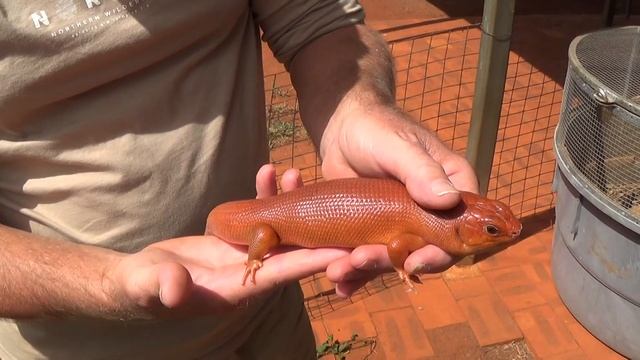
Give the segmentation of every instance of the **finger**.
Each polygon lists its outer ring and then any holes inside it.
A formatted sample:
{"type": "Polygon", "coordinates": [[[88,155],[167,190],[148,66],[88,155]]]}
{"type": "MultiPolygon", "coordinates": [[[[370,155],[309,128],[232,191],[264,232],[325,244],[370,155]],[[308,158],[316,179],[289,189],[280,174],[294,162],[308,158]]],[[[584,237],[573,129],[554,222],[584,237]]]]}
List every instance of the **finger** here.
{"type": "Polygon", "coordinates": [[[270,164],[264,164],[259,170],[256,176],[256,188],[257,198],[262,198],[271,196],[277,194],[276,170],[274,165],[270,164]]]}
{"type": "MultiPolygon", "coordinates": [[[[394,270],[387,253],[386,247],[381,245],[366,245],[355,248],[348,258],[341,258],[330,264],[327,268],[326,275],[329,280],[336,283],[353,281],[365,278],[371,275],[375,276],[386,272],[390,272],[394,270]]],[[[411,253],[405,262],[404,266],[406,271],[413,274],[436,273],[444,271],[454,264],[458,259],[453,257],[436,246],[428,245],[411,253]]]]}
{"type": "Polygon", "coordinates": [[[393,269],[387,250],[386,246],[382,245],[365,245],[357,248],[351,253],[350,260],[351,265],[356,269],[369,270],[387,271],[393,269]]]}
{"type": "Polygon", "coordinates": [[[161,263],[139,268],[127,275],[126,279],[125,288],[128,295],[133,300],[139,305],[146,307],[151,307],[160,303],[169,308],[177,306],[184,302],[191,290],[191,286],[192,282],[189,274],[183,266],[173,263],[161,263]]]}
{"type": "Polygon", "coordinates": [[[411,253],[405,262],[405,270],[411,274],[419,274],[438,273],[444,271],[453,265],[458,259],[453,257],[436,246],[428,245],[411,253]]]}
{"type": "Polygon", "coordinates": [[[463,191],[467,191],[475,193],[479,193],[479,187],[477,178],[473,168],[467,160],[460,156],[449,156],[442,161],[444,171],[456,189],[463,191]]]}
{"type": "Polygon", "coordinates": [[[349,254],[348,249],[326,248],[320,249],[299,249],[272,255],[263,261],[263,265],[256,273],[256,284],[252,284],[250,280],[243,286],[241,282],[245,267],[242,263],[201,274],[198,279],[198,284],[226,299],[230,304],[240,304],[248,299],[264,293],[281,285],[302,279],[325,270],[329,263],[349,254]]]}
{"type": "Polygon", "coordinates": [[[353,250],[349,257],[339,259],[329,265],[326,271],[326,275],[329,280],[337,283],[366,277],[366,273],[372,273],[376,275],[382,273],[392,271],[393,267],[388,256],[385,245],[363,245],[353,250]]]}
{"type": "Polygon", "coordinates": [[[324,271],[329,263],[337,259],[348,255],[348,250],[342,249],[324,248],[322,249],[301,249],[273,255],[263,261],[263,266],[256,273],[254,285],[249,279],[245,285],[241,284],[242,276],[245,270],[245,266],[240,264],[227,267],[222,271],[216,271],[199,279],[203,287],[225,299],[227,303],[235,307],[244,307],[262,296],[283,285],[306,278],[310,276],[324,271]]]}
{"type": "Polygon", "coordinates": [[[379,274],[370,274],[367,276],[356,280],[341,282],[336,284],[335,291],[336,289],[336,295],[343,298],[347,298],[352,296],[356,292],[363,287],[370,281],[376,278],[379,274]]]}
{"type": "Polygon", "coordinates": [[[189,296],[193,288],[193,283],[190,275],[184,267],[178,264],[172,263],[167,264],[163,264],[158,271],[159,294],[159,298],[163,305],[168,308],[175,308],[185,303],[189,296]]]}
{"type": "Polygon", "coordinates": [[[345,282],[363,279],[367,279],[372,276],[374,277],[385,272],[385,269],[362,270],[354,268],[350,263],[348,258],[343,259],[339,259],[328,266],[326,272],[326,278],[335,283],[345,282]]]}
{"type": "Polygon", "coordinates": [[[453,207],[461,200],[457,194],[458,190],[453,185],[446,174],[438,163],[428,156],[423,156],[421,159],[422,164],[416,165],[415,171],[409,174],[404,180],[408,191],[415,200],[427,208],[436,209],[448,209],[453,207]]]}
{"type": "Polygon", "coordinates": [[[415,200],[426,207],[436,209],[448,209],[456,205],[460,200],[457,189],[453,186],[441,164],[433,158],[429,151],[433,147],[437,148],[439,144],[430,144],[439,141],[432,135],[409,133],[393,138],[389,143],[389,147],[395,150],[381,152],[378,161],[383,169],[404,183],[408,191],[415,200]]]}
{"type": "Polygon", "coordinates": [[[299,249],[282,253],[277,253],[264,261],[264,266],[258,273],[255,281],[260,281],[266,284],[276,285],[283,282],[287,282],[293,280],[299,280],[308,276],[321,272],[326,271],[327,266],[332,262],[338,259],[349,255],[349,249],[329,248],[323,248],[319,249],[299,249]]]}
{"type": "Polygon", "coordinates": [[[303,186],[303,182],[299,170],[291,168],[285,171],[282,177],[281,182],[281,186],[284,192],[286,192],[303,186]]]}

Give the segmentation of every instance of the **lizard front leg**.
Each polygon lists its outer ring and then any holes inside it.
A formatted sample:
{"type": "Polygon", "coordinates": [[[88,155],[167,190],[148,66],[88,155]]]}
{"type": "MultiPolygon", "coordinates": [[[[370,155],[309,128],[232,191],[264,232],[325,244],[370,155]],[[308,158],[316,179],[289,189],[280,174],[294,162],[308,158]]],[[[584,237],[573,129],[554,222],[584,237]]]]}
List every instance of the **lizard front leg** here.
{"type": "Polygon", "coordinates": [[[269,225],[262,223],[256,225],[253,237],[249,244],[248,255],[245,272],[242,281],[242,285],[245,285],[248,276],[251,275],[251,280],[253,284],[256,284],[255,277],[257,270],[262,267],[262,260],[270,250],[276,247],[280,244],[280,238],[273,228],[269,225]]]}
{"type": "Polygon", "coordinates": [[[397,272],[401,280],[412,290],[414,289],[414,285],[412,284],[410,276],[404,269],[404,263],[410,253],[426,245],[427,243],[422,237],[409,233],[403,233],[392,239],[387,245],[387,252],[393,266],[397,272]]]}

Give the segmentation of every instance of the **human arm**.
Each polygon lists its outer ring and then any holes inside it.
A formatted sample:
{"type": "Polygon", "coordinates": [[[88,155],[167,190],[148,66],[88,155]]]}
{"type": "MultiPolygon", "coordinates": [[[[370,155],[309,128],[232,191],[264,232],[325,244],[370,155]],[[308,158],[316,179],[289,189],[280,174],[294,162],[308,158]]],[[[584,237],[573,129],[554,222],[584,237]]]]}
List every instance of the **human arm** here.
{"type": "Polygon", "coordinates": [[[118,262],[120,255],[114,251],[57,240],[42,237],[6,226],[0,224],[0,300],[0,317],[11,318],[28,318],[40,316],[55,316],[63,313],[70,314],[84,314],[99,315],[103,317],[113,317],[123,310],[109,295],[108,283],[104,281],[107,270],[118,262]]]}

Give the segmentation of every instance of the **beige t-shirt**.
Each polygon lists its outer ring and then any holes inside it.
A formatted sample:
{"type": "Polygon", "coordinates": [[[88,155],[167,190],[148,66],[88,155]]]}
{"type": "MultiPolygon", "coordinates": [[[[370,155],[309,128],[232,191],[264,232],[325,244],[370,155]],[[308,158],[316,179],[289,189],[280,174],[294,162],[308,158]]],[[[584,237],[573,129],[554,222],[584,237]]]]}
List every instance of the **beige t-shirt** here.
{"type": "MultiPolygon", "coordinates": [[[[156,0],[0,0],[0,223],[47,236],[132,252],[161,239],[203,233],[207,211],[224,200],[253,197],[257,167],[268,161],[259,28],[278,59],[286,64],[305,43],[331,30],[364,20],[361,7],[355,1],[267,0],[243,1],[202,0],[182,1],[156,0]]],[[[260,358],[272,358],[269,351],[286,349],[289,358],[295,358],[296,336],[308,336],[309,331],[297,284],[277,292],[269,300],[253,304],[244,311],[186,321],[147,321],[124,323],[87,319],[0,321],[0,359],[60,358],[69,359],[111,358],[252,358],[251,353],[262,354],[260,358]]]]}

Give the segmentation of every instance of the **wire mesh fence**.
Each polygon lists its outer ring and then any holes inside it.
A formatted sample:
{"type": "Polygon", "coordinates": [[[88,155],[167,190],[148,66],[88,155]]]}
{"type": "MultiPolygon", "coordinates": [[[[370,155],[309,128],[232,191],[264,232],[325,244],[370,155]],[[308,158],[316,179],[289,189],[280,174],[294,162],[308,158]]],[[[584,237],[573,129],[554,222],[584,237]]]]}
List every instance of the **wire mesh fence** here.
{"type": "Polygon", "coordinates": [[[553,136],[559,117],[562,100],[562,86],[527,62],[524,58],[512,53],[510,57],[501,117],[496,146],[488,196],[503,200],[521,217],[540,213],[552,209],[554,200],[551,187],[555,168],[555,159],[553,151],[553,136]]]}

